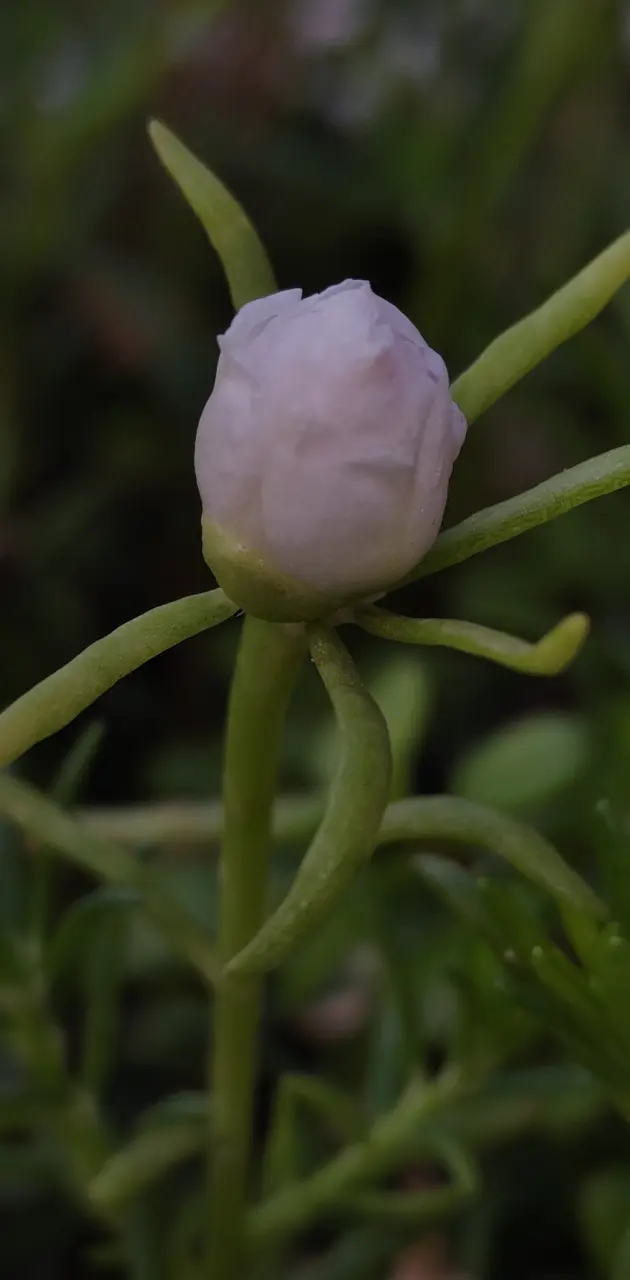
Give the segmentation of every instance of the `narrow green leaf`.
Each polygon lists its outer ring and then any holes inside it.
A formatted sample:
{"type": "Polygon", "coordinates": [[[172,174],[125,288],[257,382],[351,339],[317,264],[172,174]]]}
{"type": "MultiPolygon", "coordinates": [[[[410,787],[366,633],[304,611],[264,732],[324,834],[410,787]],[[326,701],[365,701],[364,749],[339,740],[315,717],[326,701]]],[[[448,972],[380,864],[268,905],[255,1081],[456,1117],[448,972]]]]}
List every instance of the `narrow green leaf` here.
{"type": "Polygon", "coordinates": [[[105,734],[105,726],[102,720],[93,720],[78,735],[64,759],[58,773],[51,791],[52,798],[62,806],[73,805],[79,796],[86,777],[102,744],[105,734]]]}
{"type": "Polygon", "coordinates": [[[584,1039],[592,1042],[601,1060],[598,1073],[606,1078],[607,1061],[623,1071],[627,1059],[618,1029],[608,1017],[597,995],[588,983],[585,972],[579,969],[554,945],[548,943],[534,947],[531,956],[531,966],[538,978],[557,997],[567,1016],[575,1021],[576,1029],[583,1035],[584,1039]]]}
{"type": "Polygon", "coordinates": [[[414,857],[411,864],[413,868],[431,888],[435,890],[446,905],[455,915],[459,917],[477,933],[497,941],[496,929],[486,909],[478,887],[473,877],[453,860],[437,855],[427,854],[414,857]]]}
{"type": "Polygon", "coordinates": [[[104,638],[95,642],[70,662],[23,695],[0,714],[0,768],[9,765],[35,744],[58,731],[121,679],[157,655],[191,637],[222,622],[237,613],[237,608],[219,589],[175,601],[158,607],[124,624],[104,638]]]}
{"type": "Polygon", "coordinates": [[[630,1273],[630,1227],[626,1227],[615,1257],[609,1280],[626,1280],[630,1273]]]}
{"type": "Polygon", "coordinates": [[[46,969],[52,983],[62,980],[70,973],[76,975],[82,972],[87,952],[96,930],[122,912],[142,907],[142,899],[138,892],[127,888],[108,887],[98,889],[72,903],[64,915],[50,944],[47,955],[46,969]]]}
{"type": "Polygon", "coordinates": [[[597,867],[601,880],[603,893],[614,917],[619,921],[626,936],[630,938],[630,876],[628,872],[630,865],[630,832],[624,810],[617,812],[608,800],[601,800],[596,807],[596,816],[595,847],[597,851],[597,867]]]}
{"type": "Polygon", "coordinates": [[[559,902],[567,902],[583,910],[595,918],[606,917],[606,909],[588,885],[564,860],[554,846],[533,829],[489,808],[456,797],[439,796],[416,798],[396,802],[387,808],[378,837],[379,844],[438,839],[483,849],[502,858],[559,902]]]}
{"type": "Polygon", "coordinates": [[[281,1076],[276,1095],[273,1115],[263,1161],[263,1195],[269,1196],[290,1184],[305,1172],[301,1165],[302,1136],[306,1118],[315,1119],[320,1130],[324,1128],[340,1142],[356,1141],[360,1131],[358,1110],[352,1099],[316,1077],[289,1073],[281,1076]]]}
{"type": "Polygon", "coordinates": [[[198,1125],[207,1136],[211,1115],[211,1104],[208,1094],[200,1091],[190,1091],[171,1095],[148,1108],[138,1117],[137,1126],[139,1131],[147,1131],[185,1122],[198,1125]]]}
{"type": "Polygon", "coordinates": [[[94,1097],[100,1097],[106,1085],[113,1065],[118,1043],[120,993],[126,964],[129,917],[127,912],[117,911],[101,922],[93,937],[81,971],[85,1005],[82,1032],[80,1078],[87,1091],[94,1097]]]}
{"type": "Polygon", "coordinates": [[[416,1228],[422,1229],[447,1219],[478,1191],[479,1183],[479,1174],[474,1162],[460,1147],[443,1147],[442,1154],[451,1177],[450,1183],[417,1191],[404,1192],[372,1190],[356,1192],[344,1200],[341,1207],[349,1207],[372,1223],[378,1221],[392,1225],[412,1225],[416,1228]]]}
{"type": "Polygon", "coordinates": [[[630,1273],[630,1226],[630,1170],[624,1162],[600,1166],[582,1181],[578,1195],[577,1210],[581,1234],[585,1241],[597,1275],[613,1280],[626,1280],[630,1273]],[[622,1261],[625,1252],[627,1267],[617,1269],[618,1261],[622,1261]]]}
{"type": "Polygon", "coordinates": [[[566,905],[561,908],[562,920],[567,937],[580,963],[588,969],[600,947],[601,934],[597,923],[582,911],[566,905]]]}
{"type": "Polygon", "coordinates": [[[477,882],[479,894],[490,919],[494,924],[497,934],[502,937],[509,955],[528,964],[534,948],[546,939],[538,902],[532,895],[531,887],[521,882],[506,882],[481,876],[477,882]]]}
{"type": "Polygon", "coordinates": [[[457,525],[441,533],[425,557],[407,576],[400,585],[456,565],[481,552],[561,516],[578,506],[604,495],[612,493],[630,484],[630,445],[625,445],[602,454],[561,472],[524,493],[475,513],[457,525]]]}
{"type": "Polygon", "coordinates": [[[577,613],[568,616],[536,643],[532,643],[473,623],[449,619],[417,619],[398,616],[376,606],[357,613],[355,620],[365,631],[382,638],[408,644],[449,647],[476,656],[488,659],[518,672],[539,675],[556,675],[565,669],[578,654],[588,634],[589,621],[585,614],[577,613]]]}
{"type": "MultiPolygon", "coordinates": [[[[382,1226],[371,1227],[363,1225],[342,1233],[338,1233],[330,1249],[323,1254],[319,1254],[308,1263],[308,1280],[379,1280],[391,1270],[392,1260],[397,1252],[397,1239],[392,1237],[392,1233],[383,1230],[382,1226]]],[[[304,1266],[300,1262],[288,1275],[287,1280],[304,1280],[304,1266]]]]}
{"type": "Polygon", "coordinates": [[[526,817],[569,791],[586,772],[590,756],[589,731],[583,719],[576,714],[548,711],[525,716],[499,728],[474,744],[456,763],[449,789],[466,799],[495,807],[516,817],[526,817]]]}
{"type": "Polygon", "coordinates": [[[285,898],[248,945],[227,966],[228,974],[266,972],[281,963],[301,938],[326,916],[333,902],[348,886],[356,870],[371,854],[376,844],[379,826],[389,795],[391,776],[391,755],[387,728],[381,712],[362,684],[351,657],[335,633],[315,628],[310,633],[311,653],[332,702],[339,731],[338,764],[322,822],[285,898]]]}
{"type": "Polygon", "coordinates": [[[555,349],[585,327],[605,306],[630,277],[630,232],[626,232],[538,308],[494,340],[469,368],[452,384],[453,397],[470,424],[555,349]]]}
{"type": "Polygon", "coordinates": [[[207,1140],[207,1132],[196,1123],[183,1121],[166,1126],[141,1132],[130,1141],[127,1146],[110,1157],[88,1187],[89,1200],[99,1213],[108,1214],[126,1204],[167,1174],[172,1168],[203,1148],[207,1140]]]}
{"type": "Polygon", "coordinates": [[[417,1145],[426,1133],[430,1151],[436,1151],[435,1125],[468,1088],[460,1072],[448,1070],[429,1083],[413,1080],[394,1108],[378,1118],[363,1141],[347,1146],[327,1164],[308,1177],[294,1182],[254,1208],[249,1217],[249,1235],[254,1247],[267,1246],[274,1241],[289,1237],[305,1227],[317,1216],[335,1214],[341,1201],[385,1176],[409,1155],[410,1148],[417,1145]]]}
{"type": "Polygon", "coordinates": [[[429,724],[433,703],[431,682],[425,665],[416,654],[403,655],[393,652],[383,664],[370,686],[370,692],[383,713],[389,730],[392,756],[392,776],[391,799],[398,799],[413,792],[414,766],[421,751],[429,724]]]}
{"type": "MultiPolygon", "coordinates": [[[[51,798],[64,807],[74,803],[103,738],[104,726],[100,721],[93,721],[80,732],[63,760],[51,790],[51,798]]],[[[54,913],[55,860],[49,848],[40,846],[32,850],[33,869],[30,878],[30,928],[39,945],[46,945],[50,923],[54,913]]]]}
{"type": "Polygon", "coordinates": [[[591,991],[595,994],[606,1011],[611,1024],[624,1042],[626,1058],[630,1057],[630,1031],[627,1014],[630,1001],[630,943],[620,935],[617,925],[610,925],[600,933],[598,946],[589,954],[589,984],[591,991]]]}
{"type": "Polygon", "coordinates": [[[160,160],[181,191],[202,224],[223,265],[234,305],[237,310],[249,301],[276,292],[277,286],[267,254],[251,222],[241,207],[220,181],[160,122],[152,121],[149,126],[149,134],[160,160]]]}

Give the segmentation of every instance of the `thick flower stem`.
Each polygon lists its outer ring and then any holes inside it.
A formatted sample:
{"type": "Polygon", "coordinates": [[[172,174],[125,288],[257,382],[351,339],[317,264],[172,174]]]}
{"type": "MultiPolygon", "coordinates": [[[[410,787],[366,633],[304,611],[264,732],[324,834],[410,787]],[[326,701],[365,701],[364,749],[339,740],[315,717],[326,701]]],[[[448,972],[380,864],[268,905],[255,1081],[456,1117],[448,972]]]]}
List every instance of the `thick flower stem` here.
{"type": "MultiPolygon", "coordinates": [[[[264,920],[268,855],[279,743],[287,705],[306,646],[301,630],[263,622],[247,617],[245,621],[230,699],[224,763],[224,832],[220,878],[219,954],[223,965],[250,941],[264,920]]],[[[213,1280],[238,1280],[242,1275],[243,1222],[251,1141],[251,1127],[261,986],[258,975],[220,978],[216,991],[211,1070],[212,1104],[209,1277],[213,1280]]]]}

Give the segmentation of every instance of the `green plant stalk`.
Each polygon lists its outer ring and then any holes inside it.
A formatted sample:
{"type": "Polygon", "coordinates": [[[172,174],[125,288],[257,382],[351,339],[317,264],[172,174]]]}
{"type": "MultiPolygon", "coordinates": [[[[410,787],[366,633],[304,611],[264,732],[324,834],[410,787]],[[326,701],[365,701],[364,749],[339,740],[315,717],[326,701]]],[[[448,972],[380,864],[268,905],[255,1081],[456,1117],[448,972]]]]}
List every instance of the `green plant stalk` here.
{"type": "MultiPolygon", "coordinates": [[[[306,647],[303,630],[246,618],[229,701],[224,764],[224,830],[220,875],[219,957],[224,966],[247,944],[261,926],[265,917],[268,857],[279,744],[288,703],[306,647]]],[[[262,981],[260,975],[234,976],[223,973],[216,988],[211,1065],[212,1108],[213,1120],[210,1135],[210,1228],[209,1273],[213,1280],[236,1280],[242,1274],[243,1224],[251,1141],[251,1127],[259,1013],[262,981]]]]}
{"type": "Polygon", "coordinates": [[[4,1002],[8,1039],[26,1068],[31,1084],[38,1094],[40,1119],[53,1141],[56,1157],[74,1194],[84,1201],[89,1180],[94,1176],[109,1153],[110,1143],[96,1100],[89,1090],[83,1088],[70,1076],[65,1058],[63,1038],[48,1008],[44,981],[37,957],[28,953],[16,958],[15,983],[10,992],[4,990],[0,995],[4,1002]]]}
{"type": "MultiPolygon", "coordinates": [[[[218,800],[197,802],[193,801],[168,801],[149,804],[104,808],[85,807],[76,812],[85,828],[102,839],[118,841],[122,845],[134,847],[162,846],[171,844],[184,847],[193,847],[219,842],[223,832],[223,804],[218,800]]],[[[323,814],[325,797],[317,795],[295,795],[278,798],[273,828],[274,841],[287,845],[298,844],[311,838],[323,814]]]]}

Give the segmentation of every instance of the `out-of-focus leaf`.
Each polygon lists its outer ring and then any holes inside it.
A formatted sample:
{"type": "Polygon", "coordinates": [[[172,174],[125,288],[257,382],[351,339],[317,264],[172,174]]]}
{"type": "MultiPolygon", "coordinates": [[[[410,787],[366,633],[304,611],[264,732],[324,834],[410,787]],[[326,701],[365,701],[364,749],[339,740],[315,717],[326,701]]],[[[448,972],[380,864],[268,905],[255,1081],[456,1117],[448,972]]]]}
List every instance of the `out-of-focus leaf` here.
{"type": "Polygon", "coordinates": [[[207,1094],[199,1092],[189,1092],[174,1095],[161,1101],[140,1114],[137,1123],[139,1131],[147,1131],[174,1124],[197,1123],[206,1133],[211,1119],[211,1105],[207,1094]]]}
{"type": "Polygon", "coordinates": [[[517,821],[493,808],[453,796],[447,796],[416,797],[389,805],[383,817],[378,838],[379,845],[433,839],[490,852],[504,860],[555,901],[561,903],[570,902],[600,920],[608,914],[605,906],[586,882],[565,860],[558,850],[532,827],[517,821]]]}
{"type": "Polygon", "coordinates": [[[626,817],[606,801],[601,801],[597,807],[597,820],[595,832],[595,848],[598,871],[602,879],[603,891],[615,919],[619,920],[627,937],[630,937],[630,835],[626,817]]]}
{"type": "Polygon", "coordinates": [[[413,776],[414,764],[421,750],[428,725],[432,704],[432,693],[430,679],[426,668],[419,657],[394,654],[379,669],[368,687],[383,713],[389,730],[392,754],[392,778],[391,797],[396,799],[408,794],[413,790],[413,776]]]}
{"type": "Polygon", "coordinates": [[[82,972],[85,1005],[82,1042],[81,1080],[90,1094],[99,1098],[107,1082],[118,1052],[119,1038],[119,1004],[125,965],[125,955],[129,918],[127,911],[110,912],[99,921],[91,941],[82,972]]]}
{"type": "Polygon", "coordinates": [[[412,862],[413,869],[429,884],[436,890],[450,908],[471,927],[496,941],[501,941],[501,934],[497,932],[491,916],[487,912],[478,886],[468,872],[452,860],[435,855],[417,855],[412,862]]]}
{"type": "Polygon", "coordinates": [[[64,981],[70,973],[76,977],[83,972],[87,954],[93,942],[95,930],[102,928],[109,918],[113,918],[123,911],[126,915],[130,910],[136,910],[141,904],[140,895],[134,891],[121,888],[107,887],[86,895],[74,902],[66,912],[50,944],[47,957],[47,970],[52,982],[64,981]]]}
{"type": "Polygon", "coordinates": [[[473,1161],[461,1148],[450,1146],[443,1148],[440,1154],[450,1176],[449,1183],[435,1186],[429,1186],[417,1191],[360,1191],[347,1198],[350,1207],[371,1223],[379,1220],[391,1224],[411,1226],[420,1231],[448,1219],[477,1191],[479,1183],[478,1171],[473,1161]]]}
{"type": "Polygon", "coordinates": [[[528,886],[516,883],[504,882],[484,878],[478,881],[479,892],[490,917],[496,928],[497,936],[501,936],[510,952],[526,962],[530,959],[533,948],[546,941],[546,932],[539,899],[530,891],[528,886]]]}
{"type": "Polygon", "coordinates": [[[80,794],[87,775],[102,744],[105,734],[105,723],[100,720],[93,720],[86,728],[81,731],[63,761],[52,789],[52,797],[60,804],[65,806],[75,803],[80,794]]]}
{"type": "Polygon", "coordinates": [[[327,1084],[324,1080],[304,1075],[286,1075],[280,1078],[264,1159],[262,1184],[264,1195],[269,1196],[287,1186],[306,1171],[303,1166],[304,1143],[301,1128],[307,1120],[337,1144],[357,1140],[362,1128],[360,1116],[353,1099],[327,1084]]]}
{"type": "Polygon", "coordinates": [[[599,939],[599,944],[590,955],[589,964],[589,986],[598,998],[611,1023],[624,1043],[628,1059],[630,1062],[630,1027],[628,1023],[628,1010],[630,1006],[630,946],[627,940],[621,936],[616,925],[611,925],[602,930],[599,939]]]}
{"type": "Polygon", "coordinates": [[[289,1274],[288,1280],[382,1280],[385,1265],[394,1255],[400,1233],[381,1225],[377,1227],[371,1226],[355,1227],[341,1236],[330,1248],[314,1258],[309,1258],[306,1265],[297,1265],[289,1274]]]}
{"type": "Polygon", "coordinates": [[[615,1168],[604,1168],[594,1173],[586,1180],[581,1189],[578,1202],[578,1211],[581,1230],[592,1258],[600,1274],[614,1280],[623,1280],[613,1269],[615,1258],[627,1232],[630,1209],[630,1168],[621,1165],[615,1168]]]}
{"type": "Polygon", "coordinates": [[[576,782],[587,766],[589,750],[588,734],[583,721],[576,715],[548,712],[530,716],[499,730],[472,748],[458,763],[450,786],[454,792],[468,799],[489,804],[516,815],[532,813],[560,795],[576,782]]]}
{"type": "MultiPolygon", "coordinates": [[[[104,733],[103,722],[94,721],[80,733],[62,762],[51,790],[52,799],[66,807],[77,800],[82,785],[102,741],[104,733]]],[[[31,851],[30,916],[31,928],[35,937],[43,942],[47,935],[53,907],[53,889],[55,881],[56,860],[50,850],[44,845],[39,844],[31,851]]]]}
{"type": "Polygon", "coordinates": [[[561,916],[568,939],[580,962],[588,969],[593,961],[599,949],[601,934],[600,930],[593,920],[577,907],[566,904],[561,907],[561,916]]]}
{"type": "Polygon", "coordinates": [[[182,1122],[143,1131],[111,1157],[90,1184],[88,1191],[90,1201],[99,1211],[107,1214],[132,1201],[135,1197],[164,1176],[174,1167],[200,1150],[204,1144],[207,1136],[195,1121],[182,1122]]]}
{"type": "Polygon", "coordinates": [[[269,260],[255,229],[241,207],[218,179],[160,122],[152,121],[149,128],[151,138],[160,159],[199,218],[224,267],[234,305],[237,310],[248,302],[275,292],[277,287],[269,260]]]}

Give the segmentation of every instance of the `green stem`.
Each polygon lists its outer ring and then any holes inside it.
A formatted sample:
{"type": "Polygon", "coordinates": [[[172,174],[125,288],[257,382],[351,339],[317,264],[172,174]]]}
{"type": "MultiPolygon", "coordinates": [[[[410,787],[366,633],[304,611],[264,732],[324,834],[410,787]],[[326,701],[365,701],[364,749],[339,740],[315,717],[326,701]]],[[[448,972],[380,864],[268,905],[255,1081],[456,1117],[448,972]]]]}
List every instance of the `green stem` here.
{"type": "MultiPolygon", "coordinates": [[[[267,623],[248,617],[245,622],[229,703],[224,774],[224,833],[221,866],[219,953],[224,964],[248,943],[264,921],[267,880],[267,865],[279,743],[288,702],[305,649],[303,631],[267,623]]],[[[236,1280],[242,1274],[243,1222],[251,1138],[252,1105],[256,1066],[256,1047],[262,979],[258,974],[234,977],[223,975],[216,990],[212,1062],[213,1116],[211,1139],[210,1268],[211,1280],[236,1280]]]]}
{"type": "MultiPolygon", "coordinates": [[[[186,801],[168,801],[149,804],[104,808],[87,807],[77,811],[77,817],[90,832],[101,839],[114,840],[126,846],[145,847],[173,845],[187,849],[214,843],[220,840],[223,832],[223,804],[218,800],[206,802],[186,801]]],[[[296,794],[279,798],[274,819],[274,841],[285,845],[297,845],[311,838],[323,814],[325,797],[296,794]]]]}

